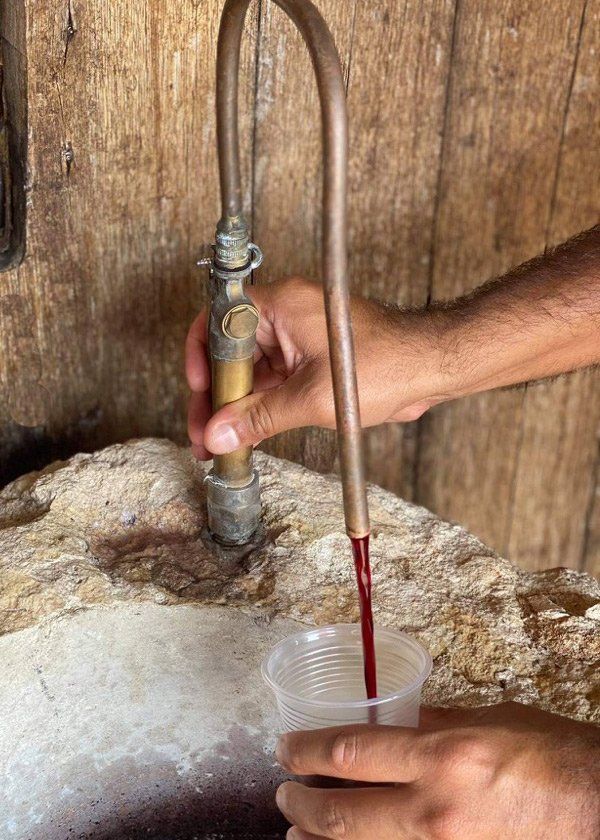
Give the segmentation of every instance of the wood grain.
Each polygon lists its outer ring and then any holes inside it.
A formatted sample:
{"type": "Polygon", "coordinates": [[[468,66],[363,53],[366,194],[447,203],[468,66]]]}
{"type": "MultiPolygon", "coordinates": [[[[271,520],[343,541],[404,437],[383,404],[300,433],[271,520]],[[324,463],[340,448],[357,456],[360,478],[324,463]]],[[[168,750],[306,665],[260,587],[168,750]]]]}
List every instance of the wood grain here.
{"type": "Polygon", "coordinates": [[[592,492],[585,518],[586,525],[582,556],[580,562],[580,569],[600,578],[600,565],[597,560],[600,550],[600,458],[597,459],[591,482],[592,492]]]}
{"type": "MultiPolygon", "coordinates": [[[[259,275],[259,282],[268,282],[285,275],[298,274],[320,280],[321,207],[322,185],[321,162],[321,133],[318,94],[310,60],[305,44],[289,19],[274,3],[261,3],[260,38],[258,57],[257,91],[254,136],[254,181],[252,223],[252,236],[263,250],[265,261],[259,275]]],[[[335,435],[332,431],[309,428],[285,433],[262,445],[264,449],[278,456],[300,461],[312,469],[329,471],[334,467],[336,455],[335,435]]],[[[346,78],[351,47],[354,1],[344,4],[331,0],[320,0],[317,5],[332,31],[346,78]]]]}
{"type": "MultiPolygon", "coordinates": [[[[600,543],[588,533],[592,524],[584,512],[593,508],[600,427],[600,392],[598,371],[585,371],[550,384],[528,388],[524,399],[520,442],[513,489],[512,513],[509,517],[509,534],[506,549],[508,556],[532,568],[563,565],[583,568],[600,575],[600,543]],[[577,509],[579,515],[565,515],[577,509]]],[[[561,145],[557,161],[554,191],[548,221],[547,244],[556,244],[597,223],[600,213],[600,121],[598,117],[598,96],[600,92],[600,67],[597,50],[600,39],[600,2],[593,0],[584,7],[568,100],[564,113],[561,145]]]]}
{"type": "MultiPolygon", "coordinates": [[[[211,241],[219,212],[214,119],[214,64],[221,0],[150,0],[140,5],[105,0],[20,0],[0,4],[0,32],[13,122],[27,141],[27,254],[20,266],[0,273],[0,482],[55,458],[137,435],[159,434],[184,442],[186,390],[182,362],[183,340],[189,323],[205,300],[206,277],[194,265],[203,244],[211,241]]],[[[440,0],[364,3],[317,0],[332,29],[347,78],[351,136],[349,209],[351,282],[357,291],[395,303],[422,305],[429,299],[455,296],[598,220],[599,0],[552,0],[542,6],[523,0],[440,0]]],[[[367,432],[368,477],[459,522],[531,569],[560,562],[600,572],[600,510],[598,480],[599,376],[591,372],[524,390],[490,394],[438,408],[419,423],[374,429],[367,432]]],[[[273,3],[252,3],[243,43],[240,98],[244,201],[266,259],[259,283],[291,272],[319,277],[321,163],[317,94],[306,49],[296,31],[273,3]]],[[[270,450],[324,471],[336,467],[334,434],[314,429],[290,433],[269,444],[270,450]]]]}
{"type": "MultiPolygon", "coordinates": [[[[350,274],[354,290],[367,296],[401,305],[423,305],[427,302],[429,266],[432,245],[434,204],[440,160],[446,86],[450,62],[454,14],[454,0],[433,4],[387,1],[378,4],[357,4],[349,79],[348,102],[350,125],[350,181],[349,214],[350,274]]],[[[412,500],[415,495],[415,467],[418,444],[417,424],[392,424],[366,431],[367,478],[412,500]]]]}
{"type": "MultiPolygon", "coordinates": [[[[454,4],[448,0],[435,9],[390,0],[376,5],[357,3],[353,15],[338,4],[318,4],[333,31],[348,80],[348,103],[350,126],[349,197],[350,278],[354,289],[365,295],[404,304],[425,303],[427,296],[428,264],[431,247],[433,210],[444,110],[444,85],[448,71],[454,4]]],[[[254,232],[267,256],[263,275],[270,279],[293,272],[319,278],[321,167],[316,88],[306,83],[301,90],[294,78],[312,78],[304,46],[276,7],[266,4],[260,28],[266,40],[260,44],[255,155],[254,232]],[[285,220],[302,235],[281,242],[270,219],[285,220]],[[285,126],[285,139],[276,126],[285,126]]],[[[369,479],[413,498],[416,427],[388,426],[366,432],[366,448],[369,479]]],[[[310,429],[287,433],[265,447],[273,453],[302,461],[313,469],[328,470],[337,467],[334,434],[323,430],[310,429]]]]}
{"type": "MultiPolygon", "coordinates": [[[[543,250],[546,243],[547,222],[553,199],[553,186],[573,68],[577,53],[583,3],[550,2],[543,8],[513,0],[503,4],[464,0],[459,7],[452,64],[441,176],[439,189],[431,283],[432,299],[449,299],[543,250]]],[[[442,516],[459,521],[500,551],[505,551],[511,516],[519,514],[512,506],[525,396],[521,389],[480,395],[438,408],[423,419],[418,499],[442,516]]]]}
{"type": "MultiPolygon", "coordinates": [[[[212,241],[219,208],[214,115],[214,63],[220,3],[189,2],[176,6],[163,0],[133,6],[90,0],[54,4],[25,1],[25,46],[28,60],[29,170],[28,245],[26,259],[18,269],[0,276],[0,292],[21,296],[23,311],[32,313],[36,363],[40,360],[47,400],[20,439],[13,422],[25,419],[3,402],[0,447],[3,479],[56,457],[137,435],[162,434],[184,441],[186,390],[183,374],[183,341],[190,321],[205,300],[206,276],[194,266],[203,243],[212,241]]],[[[241,61],[241,96],[247,107],[241,126],[250,141],[243,150],[247,206],[250,202],[250,173],[257,9],[252,8],[241,61]]],[[[28,358],[21,358],[21,372],[8,371],[6,355],[0,361],[0,380],[30,380],[28,358]]]]}
{"type": "Polygon", "coordinates": [[[14,0],[0,5],[0,171],[2,182],[0,201],[1,212],[0,253],[0,272],[19,264],[23,257],[25,245],[26,185],[27,133],[27,80],[24,0],[14,0]]]}

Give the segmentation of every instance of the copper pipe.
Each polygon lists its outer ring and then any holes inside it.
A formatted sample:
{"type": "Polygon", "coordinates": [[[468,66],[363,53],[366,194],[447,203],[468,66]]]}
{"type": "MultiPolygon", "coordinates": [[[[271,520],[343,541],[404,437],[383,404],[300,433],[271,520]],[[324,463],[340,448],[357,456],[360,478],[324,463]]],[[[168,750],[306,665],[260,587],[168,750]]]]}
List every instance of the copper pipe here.
{"type": "MultiPolygon", "coordinates": [[[[316,77],[321,106],[323,149],[323,218],[322,273],[336,416],[346,527],[351,537],[367,536],[369,529],[361,430],[353,346],[347,273],[347,120],[345,88],[338,55],[331,35],[319,11],[309,0],[274,0],[299,29],[308,48],[316,77]]],[[[222,206],[221,227],[235,226],[242,214],[238,127],[238,82],[240,46],[245,17],[250,0],[226,0],[220,24],[217,55],[217,128],[222,206]]]]}

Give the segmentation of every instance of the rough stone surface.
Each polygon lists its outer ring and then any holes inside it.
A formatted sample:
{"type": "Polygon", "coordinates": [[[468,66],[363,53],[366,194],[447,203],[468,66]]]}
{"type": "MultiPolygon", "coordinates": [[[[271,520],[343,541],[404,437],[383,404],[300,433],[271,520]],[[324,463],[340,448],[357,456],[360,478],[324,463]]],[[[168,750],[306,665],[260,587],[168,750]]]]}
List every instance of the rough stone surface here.
{"type": "MultiPolygon", "coordinates": [[[[349,546],[344,533],[339,482],[335,477],[317,475],[299,466],[258,453],[264,509],[264,535],[257,546],[244,552],[220,552],[206,543],[203,481],[208,465],[195,463],[189,453],[164,440],[140,440],[71,459],[17,480],[0,493],[1,630],[6,633],[89,606],[119,602],[164,604],[209,603],[259,609],[265,616],[280,615],[318,624],[357,619],[357,604],[349,546]]],[[[596,666],[600,658],[600,584],[588,575],[563,569],[527,574],[461,529],[374,486],[369,493],[373,532],[371,543],[376,621],[414,633],[432,652],[436,666],[427,691],[428,700],[442,704],[470,704],[516,698],[573,716],[600,721],[600,675],[596,666]]]]}
{"type": "Polygon", "coordinates": [[[0,639],[3,673],[11,673],[10,687],[0,689],[0,726],[2,785],[0,804],[0,837],[4,840],[149,840],[183,840],[238,837],[259,840],[284,836],[285,822],[275,809],[274,790],[284,777],[272,757],[278,719],[260,678],[260,660],[271,644],[301,626],[279,618],[267,625],[234,609],[186,606],[169,610],[153,604],[119,605],[82,611],[47,624],[42,634],[35,627],[0,639]]]}
{"type": "MultiPolygon", "coordinates": [[[[339,480],[257,453],[264,508],[264,530],[254,545],[240,551],[220,551],[206,538],[203,481],[208,465],[195,463],[189,453],[164,440],[140,440],[69,460],[21,478],[0,492],[0,628],[4,679],[0,683],[0,772],[11,781],[0,807],[0,836],[16,840],[61,840],[74,837],[108,840],[278,836],[269,799],[275,774],[268,752],[276,726],[269,692],[259,684],[258,665],[263,651],[299,621],[319,624],[358,619],[350,546],[344,533],[339,480]],[[218,818],[211,802],[236,814],[218,818]],[[214,773],[221,781],[211,787],[202,774],[214,773]],[[256,789],[243,789],[247,776],[256,780],[256,789]]],[[[471,705],[515,699],[577,718],[600,722],[600,584],[587,575],[563,569],[527,574],[459,528],[376,487],[370,487],[375,622],[412,632],[435,657],[424,700],[435,705],[471,705]]]]}

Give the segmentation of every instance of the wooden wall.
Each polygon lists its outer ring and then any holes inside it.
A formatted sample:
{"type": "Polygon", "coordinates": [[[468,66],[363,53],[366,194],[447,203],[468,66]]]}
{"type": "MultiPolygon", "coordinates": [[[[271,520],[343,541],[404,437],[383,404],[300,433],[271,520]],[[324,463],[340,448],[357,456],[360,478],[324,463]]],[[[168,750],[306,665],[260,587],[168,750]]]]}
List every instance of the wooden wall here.
{"type": "MultiPolygon", "coordinates": [[[[27,244],[24,262],[0,274],[0,479],[5,481],[52,458],[137,435],[164,435],[184,441],[186,392],[181,365],[186,328],[205,299],[205,276],[194,264],[219,215],[214,116],[214,57],[221,0],[140,0],[131,4],[103,0],[0,0],[5,97],[13,131],[26,143],[27,244]]],[[[317,0],[335,35],[347,80],[351,124],[350,203],[352,284],[357,291],[400,303],[418,304],[459,294],[598,221],[600,205],[600,0],[377,0],[317,0]]],[[[555,382],[474,397],[434,409],[418,423],[374,429],[367,433],[370,478],[462,524],[529,569],[566,565],[600,574],[600,496],[598,487],[600,374],[585,372],[555,382]]],[[[318,277],[320,175],[317,97],[303,43],[278,9],[265,0],[251,7],[242,56],[243,163],[246,209],[266,258],[261,282],[295,271],[318,277]],[[287,217],[290,235],[279,237],[269,220],[287,217]]],[[[335,468],[335,444],[329,431],[303,430],[280,437],[268,449],[322,471],[335,468]]]]}

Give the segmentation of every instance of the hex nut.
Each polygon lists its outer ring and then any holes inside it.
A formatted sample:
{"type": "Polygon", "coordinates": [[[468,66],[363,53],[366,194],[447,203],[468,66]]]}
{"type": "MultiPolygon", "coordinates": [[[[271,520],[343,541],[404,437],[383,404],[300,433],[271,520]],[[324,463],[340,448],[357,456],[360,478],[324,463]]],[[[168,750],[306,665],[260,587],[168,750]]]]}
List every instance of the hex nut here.
{"type": "Polygon", "coordinates": [[[258,311],[254,306],[247,304],[241,304],[234,307],[227,312],[223,319],[222,326],[223,333],[228,337],[234,339],[246,339],[251,337],[256,331],[259,321],[259,315],[258,311]]]}

